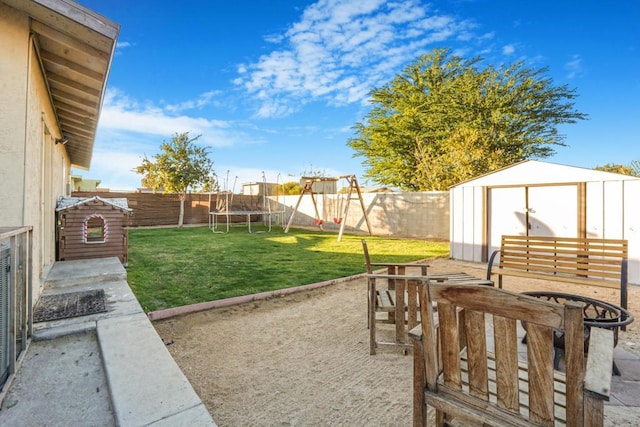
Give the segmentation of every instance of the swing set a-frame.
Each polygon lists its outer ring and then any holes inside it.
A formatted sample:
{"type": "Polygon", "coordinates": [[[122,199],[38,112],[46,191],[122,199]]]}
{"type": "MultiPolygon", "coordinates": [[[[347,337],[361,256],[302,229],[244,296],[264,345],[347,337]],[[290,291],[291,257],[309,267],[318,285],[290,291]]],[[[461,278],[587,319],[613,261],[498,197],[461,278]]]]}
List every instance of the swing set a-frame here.
{"type": "Polygon", "coordinates": [[[339,193],[336,202],[336,212],[332,222],[340,226],[338,236],[338,241],[341,241],[349,209],[350,201],[356,197],[359,201],[369,234],[373,234],[360,188],[355,175],[347,175],[337,177],[302,177],[301,179],[304,183],[301,193],[285,229],[284,233],[288,232],[293,222],[295,215],[298,210],[304,196],[307,194],[311,197],[315,214],[315,222],[318,226],[320,230],[324,230],[322,217],[319,213],[316,196],[314,192],[314,183],[335,182],[345,178],[349,186],[345,197],[341,197],[344,195],[339,193]]]}

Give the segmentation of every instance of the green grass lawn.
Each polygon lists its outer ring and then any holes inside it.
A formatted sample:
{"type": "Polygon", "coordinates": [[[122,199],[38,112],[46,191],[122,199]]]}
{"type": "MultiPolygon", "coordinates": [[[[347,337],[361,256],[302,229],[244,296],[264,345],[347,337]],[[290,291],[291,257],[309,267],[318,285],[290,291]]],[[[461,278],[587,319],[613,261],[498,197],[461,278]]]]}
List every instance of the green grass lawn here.
{"type": "MultiPolygon", "coordinates": [[[[246,227],[232,227],[228,234],[213,233],[206,227],[150,229],[129,229],[128,272],[129,284],[146,312],[202,302],[308,284],[363,273],[365,269],[361,243],[362,236],[344,235],[339,243],[335,233],[292,229],[286,234],[278,227],[269,232],[248,234],[246,227]]],[[[372,262],[407,262],[427,258],[447,256],[449,252],[448,242],[431,242],[419,240],[406,240],[366,236],[372,262]]],[[[261,229],[252,226],[253,231],[261,229]]]]}

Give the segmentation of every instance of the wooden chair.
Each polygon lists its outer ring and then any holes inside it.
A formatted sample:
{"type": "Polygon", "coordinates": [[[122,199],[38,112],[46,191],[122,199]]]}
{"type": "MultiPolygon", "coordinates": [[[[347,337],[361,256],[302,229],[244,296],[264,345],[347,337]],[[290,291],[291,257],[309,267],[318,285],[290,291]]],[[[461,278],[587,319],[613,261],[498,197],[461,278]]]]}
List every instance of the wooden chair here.
{"type": "Polygon", "coordinates": [[[613,354],[613,339],[611,331],[599,328],[591,328],[588,357],[585,368],[583,316],[581,303],[568,302],[563,305],[487,286],[461,285],[448,283],[419,285],[420,310],[423,322],[410,332],[414,345],[414,426],[427,425],[427,406],[435,407],[436,425],[504,425],[513,426],[544,425],[603,426],[604,401],[608,400],[613,354]],[[566,372],[554,371],[553,330],[564,330],[566,372]],[[526,321],[527,349],[518,349],[520,337],[524,332],[521,321],[526,321]],[[433,312],[432,302],[437,303],[437,316],[433,312]]]}
{"type": "MultiPolygon", "coordinates": [[[[370,354],[375,355],[377,346],[388,346],[399,347],[405,351],[411,347],[406,338],[408,330],[418,325],[418,314],[417,285],[416,281],[401,279],[386,278],[387,288],[379,287],[376,278],[368,277],[368,327],[370,331],[370,354]],[[395,342],[378,341],[376,337],[376,322],[395,323],[395,342]],[[377,313],[387,313],[386,319],[378,319],[377,313]]],[[[366,240],[362,239],[363,251],[368,275],[374,274],[373,267],[386,267],[388,275],[403,276],[409,268],[419,268],[419,276],[426,276],[428,265],[411,263],[371,263],[366,240]]]]}

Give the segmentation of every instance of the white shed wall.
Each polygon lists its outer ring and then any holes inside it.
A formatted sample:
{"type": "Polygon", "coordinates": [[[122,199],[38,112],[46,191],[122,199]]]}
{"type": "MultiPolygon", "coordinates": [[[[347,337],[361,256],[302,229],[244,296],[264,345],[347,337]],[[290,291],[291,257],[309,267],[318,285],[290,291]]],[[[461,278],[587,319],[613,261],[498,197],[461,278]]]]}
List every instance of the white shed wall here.
{"type": "MultiPolygon", "coordinates": [[[[465,212],[463,198],[465,189],[460,187],[450,191],[450,254],[453,259],[469,259],[471,256],[465,256],[465,243],[463,234],[465,221],[465,212]]],[[[478,242],[466,242],[472,245],[478,242]]],[[[473,226],[473,222],[471,222],[471,226],[473,226]]]]}
{"type": "Polygon", "coordinates": [[[625,181],[624,190],[624,206],[623,210],[624,222],[624,238],[628,240],[629,248],[629,277],[631,283],[640,283],[640,181],[625,181]]]}
{"type": "Polygon", "coordinates": [[[603,210],[604,214],[603,233],[603,238],[624,238],[624,231],[623,233],[624,221],[623,213],[624,209],[623,188],[623,182],[619,181],[612,182],[603,182],[604,188],[603,195],[604,199],[603,210]]]}
{"type": "Polygon", "coordinates": [[[596,238],[603,238],[604,234],[604,182],[587,182],[586,187],[587,198],[586,233],[587,237],[596,238]]]}
{"type": "Polygon", "coordinates": [[[483,211],[484,207],[483,200],[484,187],[458,187],[450,191],[450,253],[452,258],[480,262],[482,261],[483,241],[484,230],[483,211]]]}

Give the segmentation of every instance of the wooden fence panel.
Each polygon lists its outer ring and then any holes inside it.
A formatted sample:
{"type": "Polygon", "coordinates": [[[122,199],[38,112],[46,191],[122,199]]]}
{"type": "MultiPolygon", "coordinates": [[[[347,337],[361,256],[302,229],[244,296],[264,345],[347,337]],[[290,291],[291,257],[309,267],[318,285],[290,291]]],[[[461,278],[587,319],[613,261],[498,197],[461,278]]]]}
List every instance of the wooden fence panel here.
{"type": "MultiPolygon", "coordinates": [[[[91,197],[98,196],[102,198],[126,198],[128,202],[128,207],[132,209],[133,213],[128,221],[128,225],[132,227],[144,226],[177,225],[180,207],[180,202],[177,194],[163,194],[124,192],[73,192],[72,197],[91,197]]],[[[215,208],[218,195],[200,194],[187,194],[183,223],[187,225],[194,224],[208,224],[209,204],[215,208]]],[[[262,197],[241,195],[234,195],[232,209],[237,211],[258,210],[262,203],[262,197]]]]}

